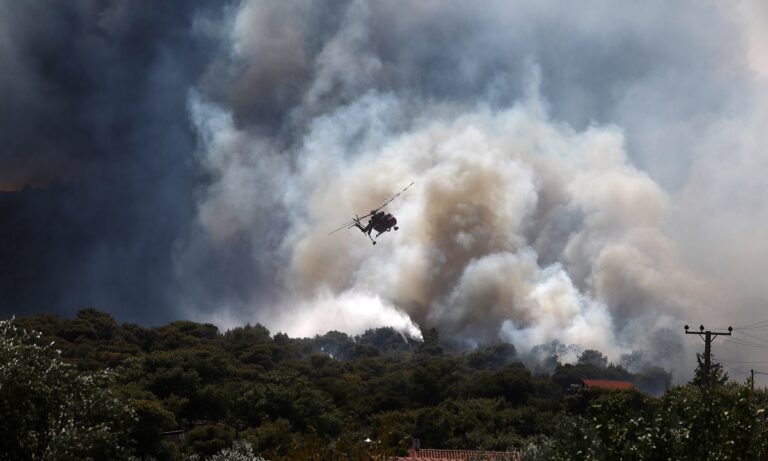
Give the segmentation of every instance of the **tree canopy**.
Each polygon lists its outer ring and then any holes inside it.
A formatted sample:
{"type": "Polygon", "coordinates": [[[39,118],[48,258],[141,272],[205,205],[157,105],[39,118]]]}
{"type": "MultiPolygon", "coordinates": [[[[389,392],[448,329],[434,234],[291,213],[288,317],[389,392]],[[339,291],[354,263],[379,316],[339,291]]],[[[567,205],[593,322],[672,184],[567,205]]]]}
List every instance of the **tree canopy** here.
{"type": "Polygon", "coordinates": [[[115,322],[109,314],[85,308],[73,320],[44,314],[0,323],[0,400],[2,440],[0,459],[123,459],[129,456],[162,460],[197,459],[370,459],[371,454],[392,455],[405,452],[415,437],[422,447],[525,451],[526,459],[594,459],[759,459],[768,455],[764,393],[718,377],[705,386],[698,382],[669,389],[670,374],[659,368],[633,374],[595,350],[584,350],[575,363],[560,363],[555,343],[536,366],[524,365],[513,344],[485,344],[464,352],[442,343],[437,330],[424,330],[424,342],[409,340],[390,328],[374,329],[354,337],[335,330],[312,338],[293,338],[260,325],[247,325],[222,332],[213,325],[179,321],[153,328],[115,322]],[[571,390],[585,378],[630,380],[641,391],[571,390]]]}

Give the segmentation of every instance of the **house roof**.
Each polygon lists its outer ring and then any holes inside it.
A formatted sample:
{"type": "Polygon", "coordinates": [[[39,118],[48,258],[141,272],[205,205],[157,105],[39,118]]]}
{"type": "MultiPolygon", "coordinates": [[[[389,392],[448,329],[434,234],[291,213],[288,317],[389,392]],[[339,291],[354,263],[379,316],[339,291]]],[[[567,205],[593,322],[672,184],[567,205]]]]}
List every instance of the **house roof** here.
{"type": "Polygon", "coordinates": [[[482,451],[468,450],[427,449],[410,449],[407,457],[397,457],[391,459],[398,461],[459,461],[472,460],[495,461],[505,461],[509,460],[518,461],[522,458],[519,452],[482,451]]]}
{"type": "Polygon", "coordinates": [[[618,380],[590,379],[583,379],[582,381],[585,387],[590,388],[617,389],[633,389],[634,387],[632,383],[628,381],[618,380]]]}

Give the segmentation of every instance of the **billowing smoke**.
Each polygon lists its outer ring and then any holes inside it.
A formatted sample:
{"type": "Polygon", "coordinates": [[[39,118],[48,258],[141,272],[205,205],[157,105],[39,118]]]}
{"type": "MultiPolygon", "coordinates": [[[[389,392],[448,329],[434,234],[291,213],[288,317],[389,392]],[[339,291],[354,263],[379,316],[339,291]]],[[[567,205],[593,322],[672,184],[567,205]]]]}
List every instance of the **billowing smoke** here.
{"type": "MultiPolygon", "coordinates": [[[[225,114],[194,100],[192,110],[206,147],[207,157],[221,177],[199,206],[204,236],[217,245],[236,234],[252,230],[253,248],[268,236],[275,223],[259,228],[259,215],[285,216],[284,234],[253,256],[268,261],[282,290],[274,302],[281,312],[269,320],[289,332],[318,333],[329,327],[325,322],[312,322],[309,330],[305,319],[321,304],[329,322],[355,332],[387,322],[394,308],[422,325],[435,326],[445,335],[469,345],[503,339],[526,349],[554,339],[607,351],[616,359],[643,340],[641,328],[668,328],[706,290],[676,257],[674,246],[661,228],[670,199],[655,182],[627,162],[622,132],[614,126],[592,126],[580,132],[547,116],[538,92],[538,71],[532,68],[527,97],[508,109],[492,109],[485,105],[447,113],[421,100],[417,114],[413,102],[374,92],[326,113],[311,123],[292,157],[297,162],[291,173],[281,157],[256,141],[240,142],[250,134],[236,129],[225,114]],[[357,213],[361,214],[413,179],[418,183],[389,207],[401,222],[401,230],[383,235],[379,246],[373,247],[357,231],[329,236],[328,232],[357,213]],[[359,300],[359,312],[343,309],[338,319],[329,297],[346,306],[350,298],[359,300]],[[285,195],[248,195],[281,188],[274,181],[289,185],[285,195]],[[380,319],[369,318],[368,305],[379,298],[380,319]],[[344,317],[369,319],[355,325],[344,317]],[[263,149],[253,164],[253,149],[263,149]],[[412,117],[404,129],[403,117],[412,117]]],[[[248,312],[247,299],[238,312],[248,312]]]]}
{"type": "MultiPolygon", "coordinates": [[[[553,342],[601,350],[613,361],[629,356],[638,369],[649,364],[690,369],[699,343],[681,333],[681,325],[738,326],[760,321],[767,294],[762,276],[768,248],[764,234],[768,219],[762,128],[768,120],[764,39],[766,12],[759,1],[719,2],[496,2],[231,1],[227,2],[77,2],[0,0],[0,62],[8,71],[0,77],[0,140],[0,234],[14,243],[0,250],[3,310],[75,309],[79,303],[112,310],[133,321],[157,322],[183,316],[227,326],[256,321],[291,334],[310,335],[336,328],[352,333],[387,324],[418,338],[418,327],[437,327],[444,338],[467,346],[501,339],[522,351],[553,342]],[[362,214],[411,182],[417,183],[387,208],[397,217],[401,230],[383,235],[375,248],[356,230],[326,235],[356,214],[362,214]]],[[[744,350],[722,344],[723,357],[744,357],[744,350]]]]}

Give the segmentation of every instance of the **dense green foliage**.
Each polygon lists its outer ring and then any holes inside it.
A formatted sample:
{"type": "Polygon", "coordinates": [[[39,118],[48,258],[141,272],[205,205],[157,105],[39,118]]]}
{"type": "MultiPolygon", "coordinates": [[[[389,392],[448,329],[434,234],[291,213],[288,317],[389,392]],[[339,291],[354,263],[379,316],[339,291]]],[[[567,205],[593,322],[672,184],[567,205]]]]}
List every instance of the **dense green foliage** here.
{"type": "Polygon", "coordinates": [[[0,459],[28,459],[23,453],[44,453],[51,441],[32,440],[69,412],[60,402],[82,407],[84,398],[98,402],[75,418],[82,445],[43,459],[118,459],[129,454],[157,459],[253,459],[257,454],[267,459],[370,459],[371,455],[402,453],[418,437],[422,447],[507,450],[523,449],[528,459],[764,459],[768,452],[765,414],[766,396],[740,385],[714,380],[710,386],[687,385],[674,388],[658,398],[639,391],[572,390],[584,378],[627,379],[641,388],[669,384],[669,374],[657,368],[633,375],[595,351],[584,351],[575,364],[559,364],[556,354],[544,360],[553,367],[549,373],[532,374],[521,362],[512,344],[485,345],[470,352],[451,352],[434,330],[424,331],[424,342],[408,341],[391,329],[377,329],[353,338],[337,331],[313,338],[294,339],[279,333],[274,335],[261,325],[239,327],[221,334],[214,325],[180,321],[151,329],[132,324],[118,325],[108,314],[85,308],[72,320],[44,314],[8,323],[2,340],[36,353],[0,351],[0,406],[9,417],[3,423],[4,446],[0,459]],[[53,384],[47,373],[47,364],[58,370],[53,384]],[[43,332],[40,337],[21,333],[20,329],[43,332]],[[22,422],[30,404],[36,410],[22,422]],[[170,431],[184,429],[183,438],[170,431]]]}
{"type": "Polygon", "coordinates": [[[36,459],[45,460],[75,460],[123,459],[129,454],[127,431],[134,423],[131,410],[106,388],[112,376],[104,371],[89,374],[79,373],[70,365],[62,361],[52,344],[39,345],[40,336],[17,328],[10,321],[0,321],[0,424],[0,458],[12,460],[36,459]]]}

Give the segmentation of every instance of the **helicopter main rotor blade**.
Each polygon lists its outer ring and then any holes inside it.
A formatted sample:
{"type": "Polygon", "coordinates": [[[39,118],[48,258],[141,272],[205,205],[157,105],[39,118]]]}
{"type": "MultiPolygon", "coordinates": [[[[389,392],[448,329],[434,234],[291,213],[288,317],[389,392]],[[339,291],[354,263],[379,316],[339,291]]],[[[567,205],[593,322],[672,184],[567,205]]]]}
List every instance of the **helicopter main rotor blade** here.
{"type": "Polygon", "coordinates": [[[415,183],[416,182],[411,182],[411,183],[399,192],[384,202],[378,207],[374,210],[377,211],[381,209],[394,200],[415,183]]]}
{"type": "Polygon", "coordinates": [[[361,220],[367,218],[373,215],[378,209],[372,212],[365,215],[361,217],[356,218],[359,220],[361,220]]]}
{"type": "Polygon", "coordinates": [[[330,235],[337,232],[341,230],[348,229],[354,226],[355,222],[356,221],[350,221],[345,224],[337,229],[329,233],[328,235],[330,235]]]}

